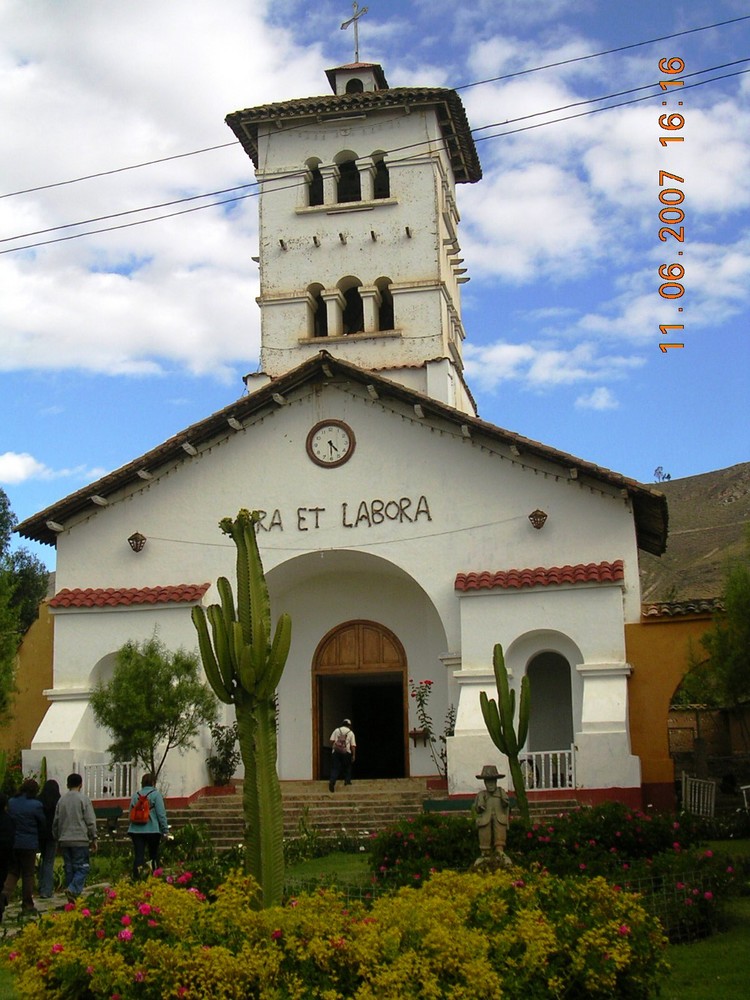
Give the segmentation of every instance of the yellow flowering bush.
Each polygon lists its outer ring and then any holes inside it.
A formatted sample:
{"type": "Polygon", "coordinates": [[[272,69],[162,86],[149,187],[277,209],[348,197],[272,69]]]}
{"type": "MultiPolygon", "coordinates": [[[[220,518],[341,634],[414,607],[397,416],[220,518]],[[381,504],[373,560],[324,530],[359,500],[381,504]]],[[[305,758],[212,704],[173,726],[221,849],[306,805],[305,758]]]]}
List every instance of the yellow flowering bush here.
{"type": "Polygon", "coordinates": [[[249,878],[236,872],[219,888],[215,899],[154,879],[144,884],[115,886],[100,897],[48,916],[25,928],[0,954],[15,974],[19,995],[27,1000],[74,998],[78,1000],[180,1000],[310,1000],[553,1000],[575,996],[623,1000],[645,1000],[654,994],[666,970],[660,926],[629,893],[619,892],[601,879],[562,878],[513,868],[495,872],[437,873],[419,891],[406,887],[371,903],[349,903],[338,893],[324,889],[259,912],[249,906],[255,887],[249,878]]]}

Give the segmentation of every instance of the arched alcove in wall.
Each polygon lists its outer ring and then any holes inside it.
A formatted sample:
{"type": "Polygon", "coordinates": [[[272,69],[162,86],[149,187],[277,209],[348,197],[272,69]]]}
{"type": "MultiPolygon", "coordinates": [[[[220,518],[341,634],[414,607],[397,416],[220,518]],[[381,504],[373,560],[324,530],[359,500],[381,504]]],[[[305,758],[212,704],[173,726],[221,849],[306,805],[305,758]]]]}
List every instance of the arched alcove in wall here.
{"type": "Polygon", "coordinates": [[[342,203],[361,201],[361,181],[357,161],[357,154],[350,150],[345,150],[336,155],[335,162],[339,170],[339,176],[337,182],[337,202],[342,203]]]}
{"type": "Polygon", "coordinates": [[[529,679],[531,708],[527,749],[531,751],[568,750],[573,742],[574,736],[572,709],[571,674],[569,661],[558,652],[546,651],[535,655],[529,663],[526,672],[529,679]]]}

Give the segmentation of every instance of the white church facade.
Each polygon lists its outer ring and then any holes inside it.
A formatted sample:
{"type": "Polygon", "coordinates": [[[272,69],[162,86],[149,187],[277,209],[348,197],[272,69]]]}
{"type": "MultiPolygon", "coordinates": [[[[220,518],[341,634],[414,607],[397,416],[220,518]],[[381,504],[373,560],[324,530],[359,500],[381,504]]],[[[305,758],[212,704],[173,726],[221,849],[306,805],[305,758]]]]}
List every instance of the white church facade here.
{"type": "MultiPolygon", "coordinates": [[[[458,94],[444,88],[389,88],[381,66],[357,63],[327,72],[334,93],[240,111],[226,119],[255,165],[260,185],[261,372],[246,377],[244,396],[126,465],[23,522],[18,531],[57,548],[53,680],[47,712],[25,757],[30,766],[45,755],[51,775],[107,760],[108,734],[96,727],[88,699],[93,686],[111,676],[118,648],[158,634],[169,648],[198,649],[190,608],[216,602],[216,577],[234,578],[234,549],[217,524],[243,507],[264,511],[258,535],[274,617],[286,610],[293,620],[292,647],[279,689],[279,778],[319,780],[327,775],[329,733],[344,716],[352,718],[359,743],[355,777],[392,778],[436,773],[427,749],[411,732],[418,726],[409,681],[432,680],[429,710],[438,734],[451,705],[456,710],[455,733],[447,740],[449,792],[471,793],[483,763],[505,764],[483,727],[478,692],[494,693],[492,646],[502,642],[513,686],[530,675],[532,710],[528,750],[535,755],[570,753],[571,768],[561,780],[575,794],[640,801],[641,770],[630,746],[625,625],[640,619],[638,548],[660,555],[666,545],[667,515],[664,497],[649,487],[480,420],[463,373],[460,290],[467,276],[460,254],[456,184],[478,182],[482,171],[458,94]]],[[[163,777],[169,796],[191,796],[207,785],[208,733],[191,754],[169,756],[163,777]]]]}

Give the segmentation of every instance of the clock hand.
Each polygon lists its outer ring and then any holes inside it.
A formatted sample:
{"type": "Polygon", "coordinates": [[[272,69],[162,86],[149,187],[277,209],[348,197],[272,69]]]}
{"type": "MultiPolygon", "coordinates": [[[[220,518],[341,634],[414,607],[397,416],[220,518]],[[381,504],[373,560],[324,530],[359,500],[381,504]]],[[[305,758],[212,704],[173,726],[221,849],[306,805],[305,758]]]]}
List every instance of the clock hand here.
{"type": "Polygon", "coordinates": [[[333,454],[335,452],[337,455],[339,450],[338,450],[331,440],[328,441],[329,450],[329,454],[333,454]]]}

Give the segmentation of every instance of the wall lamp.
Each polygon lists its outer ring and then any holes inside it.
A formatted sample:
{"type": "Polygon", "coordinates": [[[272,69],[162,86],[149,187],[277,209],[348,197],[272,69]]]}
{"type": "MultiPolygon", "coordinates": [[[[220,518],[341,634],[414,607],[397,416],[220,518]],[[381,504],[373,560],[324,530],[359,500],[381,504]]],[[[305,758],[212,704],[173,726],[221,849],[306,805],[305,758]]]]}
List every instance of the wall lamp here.
{"type": "Polygon", "coordinates": [[[548,517],[546,513],[540,509],[536,509],[529,514],[528,518],[532,525],[536,529],[541,529],[544,525],[548,517]]]}
{"type": "Polygon", "coordinates": [[[145,536],[139,532],[134,532],[128,539],[128,543],[133,551],[137,553],[142,551],[145,545],[147,540],[145,536]]]}

